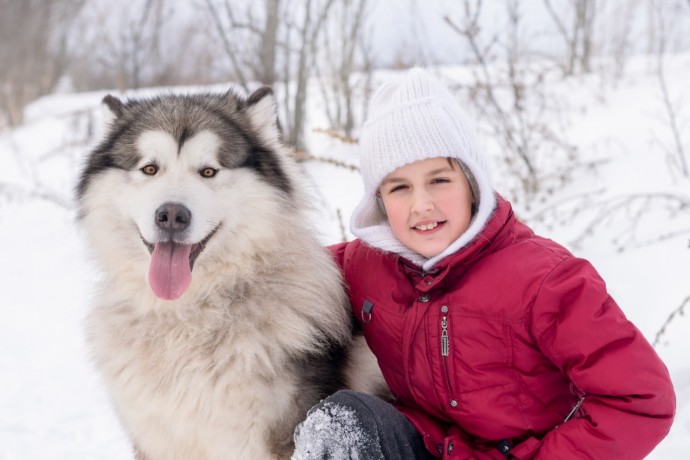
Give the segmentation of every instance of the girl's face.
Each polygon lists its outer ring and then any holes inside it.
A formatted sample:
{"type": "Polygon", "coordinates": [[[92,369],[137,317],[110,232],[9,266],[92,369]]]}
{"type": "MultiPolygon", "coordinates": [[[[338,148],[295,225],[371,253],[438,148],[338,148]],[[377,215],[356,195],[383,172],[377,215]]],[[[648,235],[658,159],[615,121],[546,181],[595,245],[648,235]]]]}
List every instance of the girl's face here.
{"type": "Polygon", "coordinates": [[[438,157],[419,161],[400,167],[385,177],[378,189],[393,233],[401,243],[410,249],[428,258],[438,255],[465,232],[470,223],[473,198],[469,182],[457,163],[444,157],[438,157]]]}

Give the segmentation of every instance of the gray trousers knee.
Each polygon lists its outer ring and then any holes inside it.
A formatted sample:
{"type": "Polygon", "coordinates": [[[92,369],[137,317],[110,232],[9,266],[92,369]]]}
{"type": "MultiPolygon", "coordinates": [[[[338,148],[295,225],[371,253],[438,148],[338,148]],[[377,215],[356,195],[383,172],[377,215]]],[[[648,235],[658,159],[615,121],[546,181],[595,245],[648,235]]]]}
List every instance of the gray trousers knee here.
{"type": "Polygon", "coordinates": [[[361,460],[418,459],[425,460],[435,458],[426,450],[423,440],[409,420],[390,404],[374,396],[346,390],[341,390],[325,399],[311,409],[306,419],[295,429],[295,451],[292,460],[336,460],[357,459],[361,460]]]}

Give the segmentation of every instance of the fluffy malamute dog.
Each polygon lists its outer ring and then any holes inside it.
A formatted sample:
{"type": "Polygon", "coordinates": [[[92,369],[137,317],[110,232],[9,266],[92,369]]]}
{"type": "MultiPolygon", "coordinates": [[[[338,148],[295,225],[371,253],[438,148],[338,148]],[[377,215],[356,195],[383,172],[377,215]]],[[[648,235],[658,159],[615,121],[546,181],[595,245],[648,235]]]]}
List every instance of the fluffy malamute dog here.
{"type": "Polygon", "coordinates": [[[172,96],[123,102],[109,95],[103,100],[111,115],[106,136],[89,156],[77,186],[79,220],[103,274],[87,322],[89,344],[125,429],[131,438],[139,459],[267,459],[291,457],[293,428],[319,399],[343,386],[346,354],[351,338],[351,319],[338,271],[305,219],[305,200],[299,172],[281,144],[273,93],[264,87],[245,99],[234,94],[172,96]]]}

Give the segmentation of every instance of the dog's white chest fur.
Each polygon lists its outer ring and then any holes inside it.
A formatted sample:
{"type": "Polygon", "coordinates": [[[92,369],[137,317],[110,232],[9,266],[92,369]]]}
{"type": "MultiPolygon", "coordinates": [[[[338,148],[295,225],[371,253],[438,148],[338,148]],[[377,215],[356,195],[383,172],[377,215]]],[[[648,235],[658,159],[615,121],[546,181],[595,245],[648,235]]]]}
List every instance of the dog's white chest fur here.
{"type": "Polygon", "coordinates": [[[267,450],[265,426],[270,425],[289,407],[281,408],[294,398],[295,385],[288,385],[289,373],[282,372],[281,365],[286,359],[284,346],[276,346],[275,330],[262,329],[253,318],[242,319],[241,315],[229,315],[204,304],[203,314],[190,312],[186,318],[152,313],[143,316],[128,306],[102,305],[89,318],[90,338],[94,354],[125,425],[137,446],[152,458],[206,459],[251,458],[264,459],[275,458],[267,450]]]}

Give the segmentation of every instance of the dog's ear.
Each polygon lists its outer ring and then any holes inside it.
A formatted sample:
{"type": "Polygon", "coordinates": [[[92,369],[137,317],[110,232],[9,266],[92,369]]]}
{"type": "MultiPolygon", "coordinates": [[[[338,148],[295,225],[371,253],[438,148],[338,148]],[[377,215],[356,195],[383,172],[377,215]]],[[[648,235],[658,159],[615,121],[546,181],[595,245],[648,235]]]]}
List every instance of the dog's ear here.
{"type": "Polygon", "coordinates": [[[109,94],[102,99],[102,104],[106,125],[110,125],[118,118],[123,114],[124,109],[124,105],[121,100],[109,94]]]}
{"type": "Polygon", "coordinates": [[[270,87],[263,86],[252,93],[247,100],[246,111],[250,118],[252,124],[260,133],[264,140],[271,143],[279,143],[281,136],[280,128],[278,124],[277,111],[277,106],[274,94],[270,87]]]}

